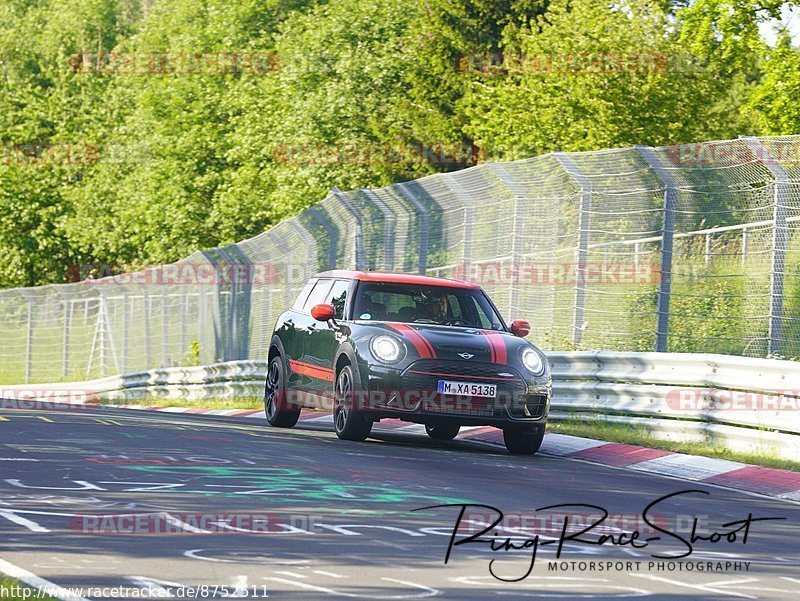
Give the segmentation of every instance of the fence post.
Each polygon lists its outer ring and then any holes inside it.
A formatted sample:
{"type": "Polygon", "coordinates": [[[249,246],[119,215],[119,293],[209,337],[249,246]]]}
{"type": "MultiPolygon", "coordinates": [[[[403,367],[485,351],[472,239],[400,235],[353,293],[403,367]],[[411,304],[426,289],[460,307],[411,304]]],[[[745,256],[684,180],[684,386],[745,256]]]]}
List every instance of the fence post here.
{"type": "Polygon", "coordinates": [[[406,187],[403,183],[395,184],[395,189],[399,191],[400,195],[414,206],[418,216],[419,245],[418,268],[418,273],[424,275],[427,270],[427,261],[429,230],[429,209],[414,196],[406,187]]]}
{"type": "Polygon", "coordinates": [[[67,380],[69,371],[70,337],[72,322],[72,317],[73,305],[72,300],[68,297],[64,296],[64,324],[62,344],[63,348],[62,379],[67,380]]]}
{"type": "Polygon", "coordinates": [[[204,360],[210,363],[212,360],[207,359],[206,335],[207,305],[206,289],[205,282],[198,287],[198,325],[199,357],[200,364],[204,364],[204,360]]]}
{"type": "Polygon", "coordinates": [[[127,291],[126,289],[122,291],[122,301],[123,305],[122,318],[121,341],[121,358],[120,373],[123,374],[127,373],[128,365],[128,332],[130,319],[129,314],[129,300],[127,291]]]}
{"type": "MultiPolygon", "coordinates": [[[[317,246],[313,236],[302,224],[297,218],[291,218],[289,222],[303,242],[305,246],[305,265],[304,272],[295,284],[296,288],[300,288],[311,277],[318,271],[317,246]]],[[[291,274],[287,274],[287,281],[291,280],[291,274]]]]}
{"type": "Polygon", "coordinates": [[[590,220],[592,207],[592,188],[591,181],[581,173],[578,167],[570,156],[565,153],[558,152],[552,154],[563,168],[579,186],[581,193],[579,210],[578,237],[578,243],[576,251],[576,272],[575,303],[573,325],[573,341],[576,346],[580,344],[583,334],[584,328],[586,277],[590,220]]]}
{"type": "Polygon", "coordinates": [[[31,379],[32,369],[33,325],[33,301],[24,293],[22,293],[23,298],[25,298],[27,303],[27,314],[26,337],[25,368],[25,384],[29,384],[31,379]]]}
{"type": "Polygon", "coordinates": [[[350,203],[345,194],[341,192],[338,188],[332,188],[333,197],[348,210],[347,211],[355,218],[355,242],[354,255],[355,269],[360,270],[366,269],[366,264],[363,241],[363,236],[361,216],[358,210],[350,203]]]}
{"type": "Polygon", "coordinates": [[[312,206],[307,209],[306,213],[314,219],[327,233],[329,237],[328,264],[322,269],[335,269],[337,265],[338,246],[339,234],[338,229],[331,223],[329,218],[322,214],[323,210],[316,206],[312,206]]]}
{"type": "Polygon", "coordinates": [[[513,319],[515,307],[518,311],[519,304],[520,280],[519,276],[520,264],[520,247],[522,235],[521,219],[524,209],[524,203],[526,196],[523,188],[512,179],[504,167],[498,163],[487,163],[488,166],[503,183],[514,195],[514,206],[512,220],[511,243],[511,273],[509,295],[508,317],[513,319]]]}
{"type": "Polygon", "coordinates": [[[658,177],[664,185],[664,203],[661,248],[661,273],[657,301],[657,319],[655,352],[666,352],[668,347],[669,324],[671,293],[671,282],[674,244],[675,216],[677,205],[677,182],[670,172],[666,169],[651,147],[637,146],[635,148],[658,177]]]}
{"type": "Polygon", "coordinates": [[[160,367],[169,367],[171,362],[167,360],[170,359],[169,354],[169,327],[167,307],[169,300],[167,289],[167,287],[162,281],[161,290],[162,291],[161,298],[161,330],[162,352],[162,357],[160,367]]]}
{"type": "Polygon", "coordinates": [[[382,268],[388,271],[394,270],[395,245],[396,241],[395,230],[395,218],[394,214],[384,201],[380,199],[374,191],[369,189],[363,189],[362,191],[379,209],[383,215],[384,229],[384,247],[382,268]]]}
{"type": "Polygon", "coordinates": [[[781,350],[784,286],[784,273],[786,269],[786,252],[788,240],[788,221],[789,191],[788,187],[789,177],[787,173],[769,153],[758,138],[752,137],[741,138],[751,151],[756,159],[762,163],[770,172],[774,179],[773,247],[771,268],[769,324],[768,339],[768,354],[779,354],[781,350]]]}
{"type": "Polygon", "coordinates": [[[451,173],[447,173],[440,175],[444,180],[453,193],[457,196],[462,203],[464,207],[463,244],[463,259],[465,280],[469,280],[470,276],[470,267],[472,260],[472,233],[474,221],[474,212],[471,198],[463,189],[455,177],[451,173]]]}
{"type": "Polygon", "coordinates": [[[145,370],[153,369],[151,353],[151,315],[152,315],[150,299],[147,284],[140,284],[142,295],[143,327],[144,333],[143,342],[144,340],[145,362],[145,370]]]}

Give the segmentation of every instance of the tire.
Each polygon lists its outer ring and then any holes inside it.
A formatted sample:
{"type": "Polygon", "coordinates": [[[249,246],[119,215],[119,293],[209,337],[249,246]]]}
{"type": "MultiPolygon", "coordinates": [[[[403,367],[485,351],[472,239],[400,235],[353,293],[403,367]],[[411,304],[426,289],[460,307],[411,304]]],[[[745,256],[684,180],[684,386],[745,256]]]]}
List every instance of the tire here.
{"type": "Polygon", "coordinates": [[[370,433],[372,428],[372,422],[367,420],[363,411],[356,410],[354,406],[356,397],[355,382],[351,365],[345,365],[339,372],[337,376],[334,395],[334,406],[333,415],[334,427],[336,434],[340,439],[354,441],[364,441],[370,433]]]}
{"type": "Polygon", "coordinates": [[[454,439],[458,434],[460,430],[460,425],[456,424],[427,424],[424,426],[429,437],[435,440],[440,440],[445,441],[454,439]]]}
{"type": "Polygon", "coordinates": [[[270,362],[268,366],[264,398],[266,419],[273,426],[287,428],[293,427],[299,419],[300,409],[288,409],[285,385],[285,368],[281,356],[277,355],[270,362]]]}
{"type": "Polygon", "coordinates": [[[503,432],[505,445],[507,449],[511,454],[527,455],[534,455],[539,449],[543,440],[545,429],[544,425],[530,427],[513,427],[505,428],[503,432]]]}

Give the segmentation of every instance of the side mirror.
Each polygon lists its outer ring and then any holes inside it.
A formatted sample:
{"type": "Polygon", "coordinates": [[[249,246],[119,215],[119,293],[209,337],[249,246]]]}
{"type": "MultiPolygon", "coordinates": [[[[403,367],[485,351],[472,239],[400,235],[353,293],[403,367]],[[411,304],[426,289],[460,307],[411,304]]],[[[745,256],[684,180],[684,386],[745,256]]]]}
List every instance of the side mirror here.
{"type": "Polygon", "coordinates": [[[523,320],[514,320],[510,326],[510,330],[513,335],[523,338],[527,336],[530,332],[530,324],[523,320]]]}
{"type": "Polygon", "coordinates": [[[327,322],[335,318],[335,308],[330,304],[318,304],[312,307],[311,311],[311,315],[316,321],[327,322]]]}

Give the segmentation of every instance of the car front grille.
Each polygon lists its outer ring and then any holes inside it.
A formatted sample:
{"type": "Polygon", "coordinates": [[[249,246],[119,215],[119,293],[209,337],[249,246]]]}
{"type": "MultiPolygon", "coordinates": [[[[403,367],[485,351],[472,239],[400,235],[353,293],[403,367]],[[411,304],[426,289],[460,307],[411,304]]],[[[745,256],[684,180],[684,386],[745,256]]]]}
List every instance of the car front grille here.
{"type": "Polygon", "coordinates": [[[421,409],[428,412],[434,413],[482,416],[507,417],[506,408],[515,417],[540,417],[545,411],[547,400],[545,395],[527,395],[527,384],[517,372],[507,366],[491,364],[422,359],[413,363],[401,374],[401,385],[404,390],[421,392],[426,399],[421,409]],[[497,398],[471,397],[454,399],[434,393],[438,390],[438,381],[444,379],[497,384],[497,398]],[[526,405],[529,413],[525,414],[526,405]]]}

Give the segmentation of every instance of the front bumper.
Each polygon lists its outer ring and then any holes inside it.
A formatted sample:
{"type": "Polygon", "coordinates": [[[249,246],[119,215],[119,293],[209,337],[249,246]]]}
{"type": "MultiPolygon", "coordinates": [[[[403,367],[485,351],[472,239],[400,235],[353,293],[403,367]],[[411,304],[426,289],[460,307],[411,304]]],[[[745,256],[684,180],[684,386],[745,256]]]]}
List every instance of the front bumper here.
{"type": "Polygon", "coordinates": [[[370,408],[375,414],[375,419],[394,417],[414,422],[431,423],[438,421],[457,421],[465,425],[502,425],[510,422],[529,423],[542,422],[547,418],[551,396],[551,381],[549,375],[526,378],[516,369],[506,365],[441,360],[419,359],[400,371],[385,368],[371,371],[369,376],[370,408]],[[438,394],[438,382],[442,379],[497,384],[497,398],[443,395],[438,394]]]}

